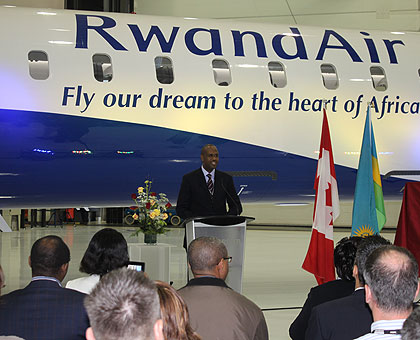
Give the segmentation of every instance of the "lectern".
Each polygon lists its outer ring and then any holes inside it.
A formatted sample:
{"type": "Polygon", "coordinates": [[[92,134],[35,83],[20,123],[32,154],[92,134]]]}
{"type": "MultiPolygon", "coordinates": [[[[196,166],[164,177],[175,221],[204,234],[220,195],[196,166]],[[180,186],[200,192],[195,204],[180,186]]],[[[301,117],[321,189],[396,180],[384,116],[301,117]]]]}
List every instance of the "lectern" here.
{"type": "Polygon", "coordinates": [[[196,238],[203,236],[215,237],[221,239],[227,248],[229,256],[232,256],[232,261],[230,264],[229,273],[226,282],[229,287],[240,293],[242,292],[242,281],[244,257],[245,238],[246,226],[248,222],[254,220],[254,218],[241,216],[235,216],[228,215],[224,216],[198,217],[185,220],[187,245],[196,238]]]}

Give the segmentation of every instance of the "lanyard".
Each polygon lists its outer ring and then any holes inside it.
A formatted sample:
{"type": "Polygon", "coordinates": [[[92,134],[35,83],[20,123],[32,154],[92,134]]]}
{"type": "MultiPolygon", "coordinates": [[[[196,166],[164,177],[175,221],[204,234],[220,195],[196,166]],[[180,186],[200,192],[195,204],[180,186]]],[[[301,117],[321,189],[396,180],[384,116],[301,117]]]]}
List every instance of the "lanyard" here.
{"type": "Polygon", "coordinates": [[[376,329],[371,332],[371,333],[384,334],[388,334],[397,335],[401,334],[401,329],[388,330],[380,329],[376,329]]]}

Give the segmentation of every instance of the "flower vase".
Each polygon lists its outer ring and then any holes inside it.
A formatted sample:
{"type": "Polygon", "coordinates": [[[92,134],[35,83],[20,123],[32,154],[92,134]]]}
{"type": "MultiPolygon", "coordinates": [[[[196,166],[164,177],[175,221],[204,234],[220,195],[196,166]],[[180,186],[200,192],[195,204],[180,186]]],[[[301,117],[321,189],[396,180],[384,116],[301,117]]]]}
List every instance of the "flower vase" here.
{"type": "Polygon", "coordinates": [[[157,242],[157,234],[144,234],[144,243],[149,244],[156,244],[157,242]]]}

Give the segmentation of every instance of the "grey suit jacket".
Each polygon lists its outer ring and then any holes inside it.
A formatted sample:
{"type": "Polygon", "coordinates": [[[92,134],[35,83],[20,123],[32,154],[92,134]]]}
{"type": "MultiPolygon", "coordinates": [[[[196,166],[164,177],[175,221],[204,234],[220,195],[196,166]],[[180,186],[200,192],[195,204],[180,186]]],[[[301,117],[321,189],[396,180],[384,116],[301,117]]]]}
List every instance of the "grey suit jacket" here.
{"type": "Polygon", "coordinates": [[[268,340],[268,332],[266,322],[263,314],[260,308],[247,298],[229,288],[222,279],[204,277],[191,280],[185,287],[181,288],[178,292],[186,302],[189,310],[192,328],[205,340],[268,340]]]}

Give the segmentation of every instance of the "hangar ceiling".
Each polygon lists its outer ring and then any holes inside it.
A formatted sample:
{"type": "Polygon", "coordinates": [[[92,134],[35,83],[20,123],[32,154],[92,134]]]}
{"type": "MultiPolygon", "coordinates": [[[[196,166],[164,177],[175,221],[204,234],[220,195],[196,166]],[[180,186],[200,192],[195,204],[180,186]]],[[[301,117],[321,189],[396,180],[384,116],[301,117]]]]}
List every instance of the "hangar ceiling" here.
{"type": "MultiPolygon", "coordinates": [[[[134,0],[134,7],[137,14],[185,17],[210,18],[222,20],[272,23],[327,27],[336,28],[373,29],[392,31],[420,31],[420,0],[213,0],[209,1],[197,0],[134,0]]],[[[11,5],[31,7],[58,8],[64,8],[64,0],[0,0],[0,5],[11,5]]]]}
{"type": "Polygon", "coordinates": [[[374,29],[394,31],[420,31],[420,21],[419,0],[227,0],[214,0],[210,1],[190,0],[134,0],[135,4],[134,8],[137,14],[144,14],[187,17],[209,18],[229,20],[287,24],[362,29],[374,29]]]}

